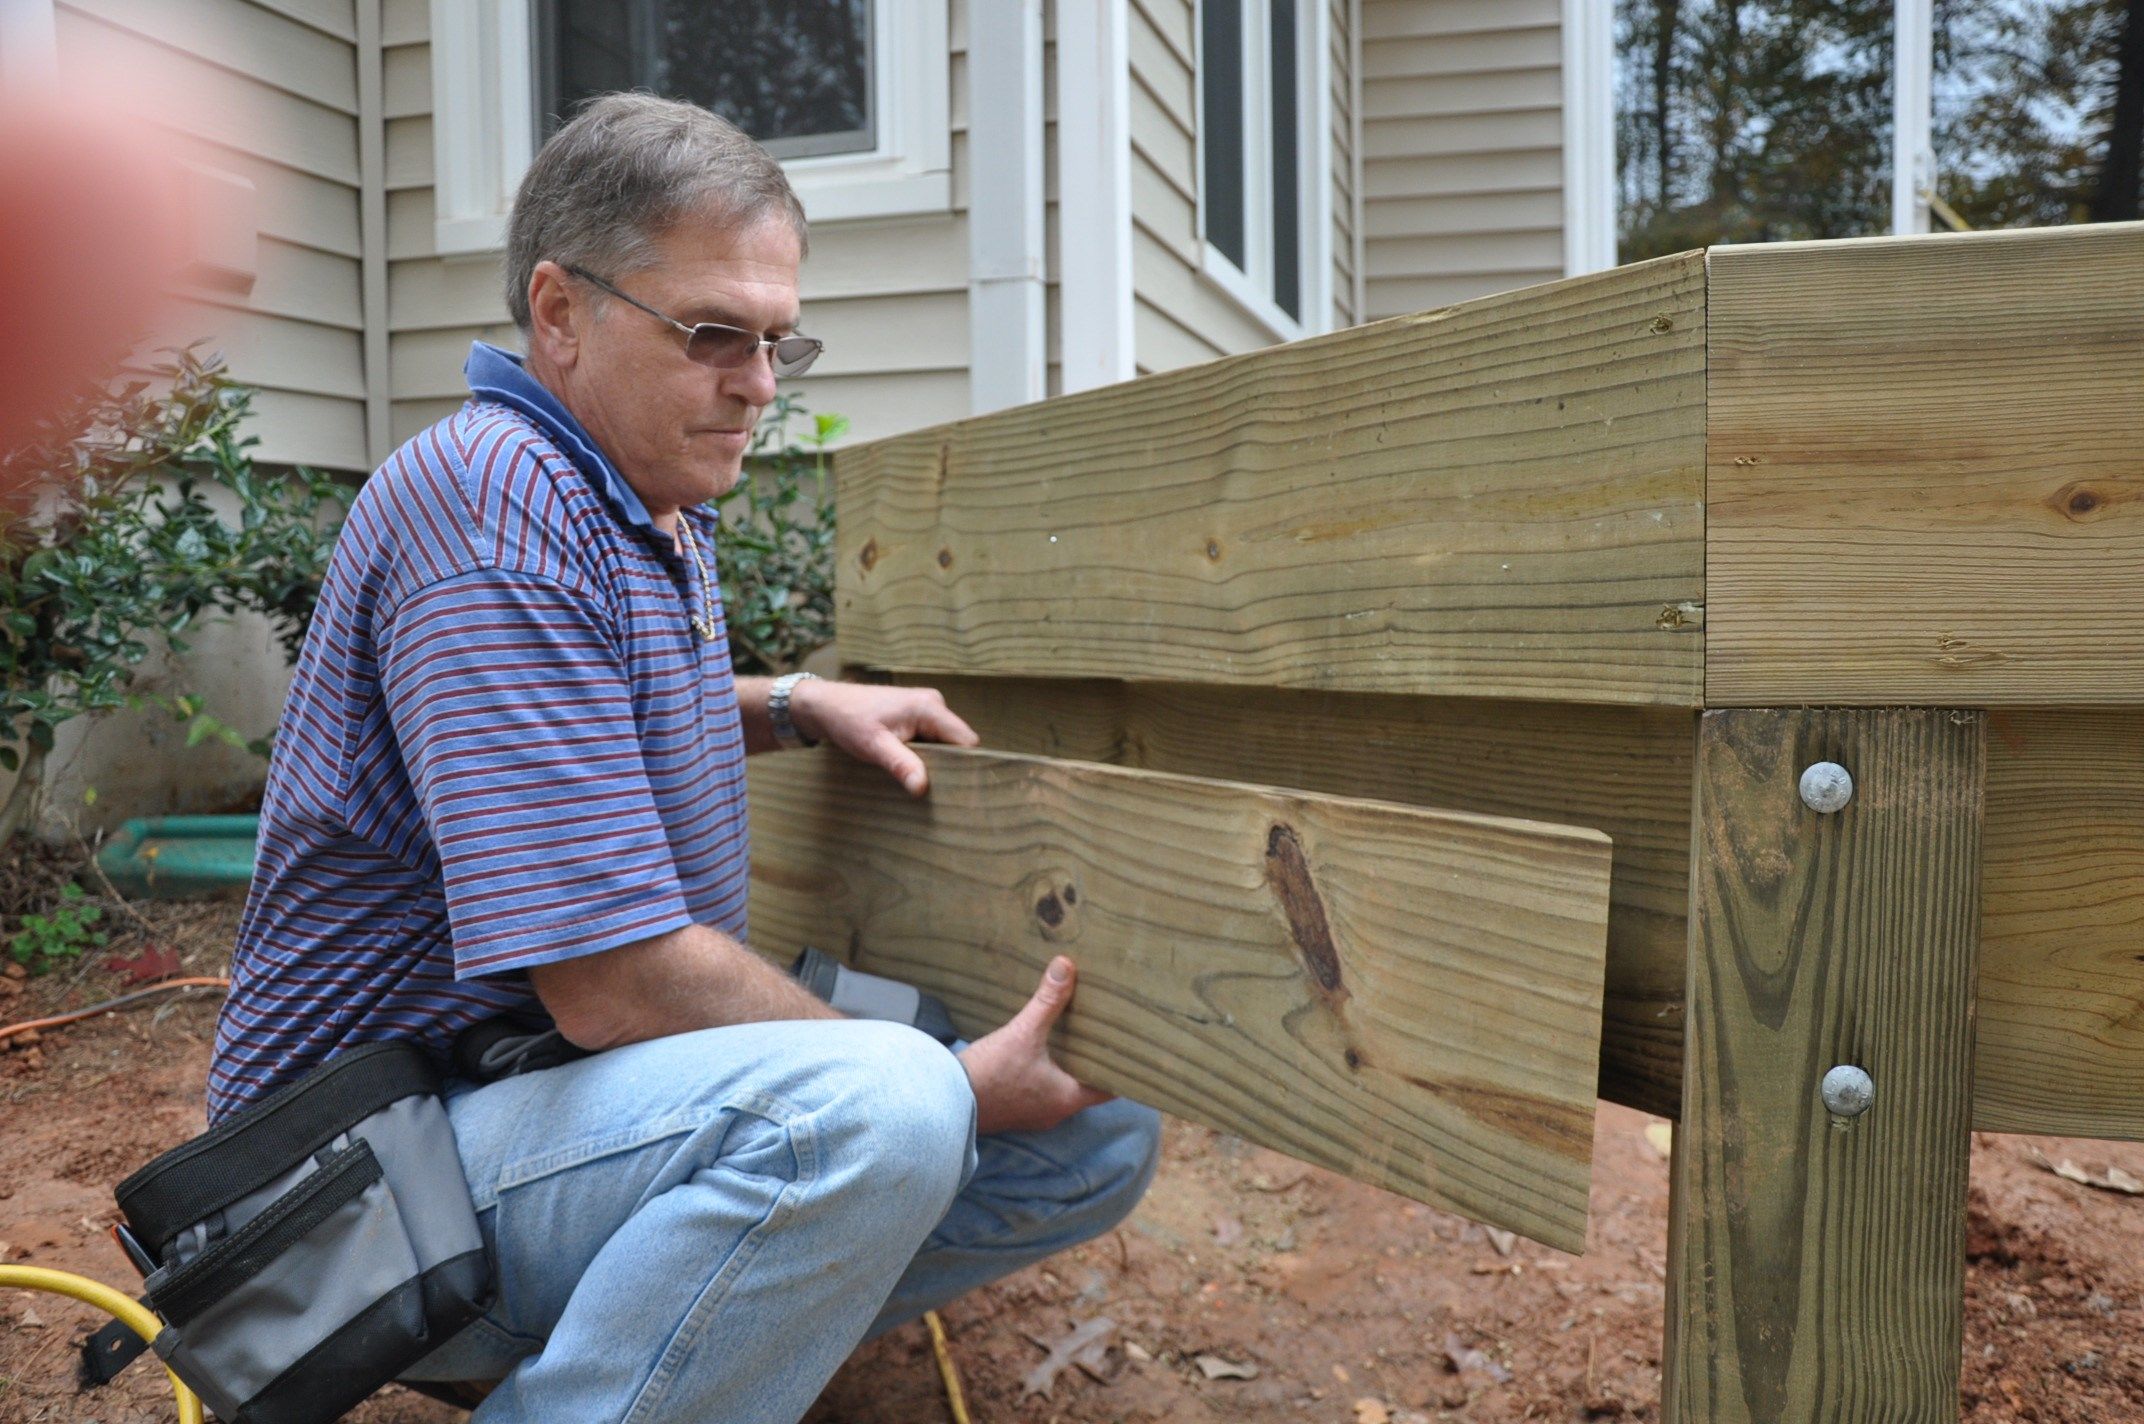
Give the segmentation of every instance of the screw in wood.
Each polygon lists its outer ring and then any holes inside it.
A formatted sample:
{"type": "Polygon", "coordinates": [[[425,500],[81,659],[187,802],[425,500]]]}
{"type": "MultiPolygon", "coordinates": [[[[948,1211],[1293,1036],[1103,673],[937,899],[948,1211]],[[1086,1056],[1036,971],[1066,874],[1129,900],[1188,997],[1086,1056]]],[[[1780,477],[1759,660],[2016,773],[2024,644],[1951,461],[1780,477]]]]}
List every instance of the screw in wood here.
{"type": "Polygon", "coordinates": [[[1866,1111],[1874,1101],[1874,1085],[1871,1076],[1858,1066],[1844,1064],[1832,1067],[1822,1079],[1821,1096],[1828,1111],[1838,1117],[1855,1117],[1866,1111]]]}
{"type": "Polygon", "coordinates": [[[1852,777],[1844,767],[1834,762],[1825,761],[1812,764],[1802,773],[1799,784],[1800,798],[1815,811],[1826,814],[1837,812],[1851,801],[1854,789],[1852,777]]]}

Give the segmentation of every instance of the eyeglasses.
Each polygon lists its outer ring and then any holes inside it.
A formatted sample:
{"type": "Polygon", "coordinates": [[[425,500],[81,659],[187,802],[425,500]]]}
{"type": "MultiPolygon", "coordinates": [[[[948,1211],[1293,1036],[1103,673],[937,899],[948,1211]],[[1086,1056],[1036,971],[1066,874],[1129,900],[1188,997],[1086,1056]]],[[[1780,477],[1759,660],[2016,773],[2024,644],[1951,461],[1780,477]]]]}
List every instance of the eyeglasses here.
{"type": "Polygon", "coordinates": [[[578,266],[567,265],[564,270],[660,320],[686,336],[685,351],[690,360],[714,369],[734,369],[752,360],[763,347],[769,352],[772,370],[779,377],[799,376],[810,368],[825,349],[822,340],[795,333],[772,339],[755,332],[723,323],[686,324],[638,300],[578,266]]]}

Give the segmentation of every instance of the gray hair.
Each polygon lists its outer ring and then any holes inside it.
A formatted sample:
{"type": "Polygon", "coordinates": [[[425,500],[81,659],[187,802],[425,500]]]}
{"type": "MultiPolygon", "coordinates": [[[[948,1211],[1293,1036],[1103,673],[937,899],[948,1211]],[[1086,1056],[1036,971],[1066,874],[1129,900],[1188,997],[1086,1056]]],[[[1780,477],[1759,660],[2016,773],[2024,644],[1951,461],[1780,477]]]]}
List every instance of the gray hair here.
{"type": "Polygon", "coordinates": [[[684,218],[699,216],[738,229],[770,214],[787,218],[804,245],[807,227],[802,206],[776,159],[735,125],[699,106],[641,93],[613,93],[589,102],[542,147],[519,185],[508,227],[506,293],[510,314],[525,336],[531,328],[528,289],[534,267],[543,260],[581,266],[607,279],[654,264],[654,239],[684,218]]]}

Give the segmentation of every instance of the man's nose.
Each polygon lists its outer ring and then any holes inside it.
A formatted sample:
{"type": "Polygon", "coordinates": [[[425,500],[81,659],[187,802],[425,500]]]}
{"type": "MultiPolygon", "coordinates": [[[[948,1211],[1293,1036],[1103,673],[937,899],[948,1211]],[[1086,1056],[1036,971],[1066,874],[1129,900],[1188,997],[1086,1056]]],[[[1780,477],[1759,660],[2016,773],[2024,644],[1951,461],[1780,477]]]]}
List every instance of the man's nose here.
{"type": "Polygon", "coordinates": [[[722,394],[758,409],[772,403],[776,393],[776,379],[772,366],[772,351],[762,345],[743,365],[723,371],[719,385],[722,394]]]}

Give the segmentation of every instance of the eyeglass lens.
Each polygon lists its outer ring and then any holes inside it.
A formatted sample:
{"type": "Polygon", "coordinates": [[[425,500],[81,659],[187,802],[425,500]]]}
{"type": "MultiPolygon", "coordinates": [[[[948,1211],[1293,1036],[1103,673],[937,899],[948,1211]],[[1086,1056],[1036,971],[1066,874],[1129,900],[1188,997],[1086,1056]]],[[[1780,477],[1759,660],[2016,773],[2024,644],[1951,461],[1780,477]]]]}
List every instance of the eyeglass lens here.
{"type": "MultiPolygon", "coordinates": [[[[727,369],[743,364],[755,355],[762,340],[758,336],[746,330],[715,324],[702,324],[694,327],[687,341],[687,354],[692,360],[708,366],[727,369]]],[[[799,335],[790,335],[773,341],[772,364],[777,375],[801,375],[816,360],[821,348],[817,339],[799,335]]]]}

